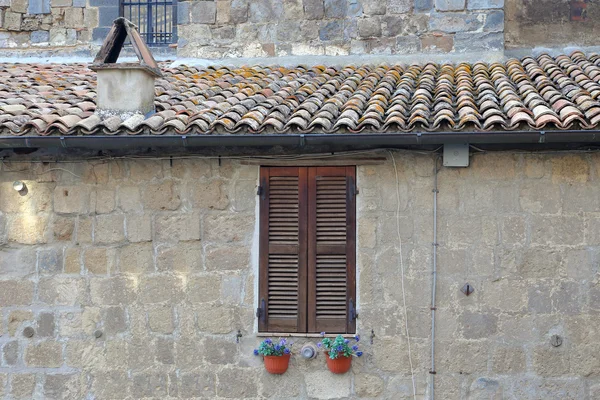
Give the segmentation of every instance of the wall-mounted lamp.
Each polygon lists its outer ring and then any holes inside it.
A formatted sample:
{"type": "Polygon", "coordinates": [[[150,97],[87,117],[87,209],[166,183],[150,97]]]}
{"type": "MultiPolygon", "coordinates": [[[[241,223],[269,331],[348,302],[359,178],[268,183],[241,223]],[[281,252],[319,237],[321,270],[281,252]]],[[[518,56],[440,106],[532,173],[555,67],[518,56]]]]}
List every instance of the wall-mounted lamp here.
{"type": "Polygon", "coordinates": [[[27,188],[26,184],[22,181],[14,181],[12,187],[13,185],[13,189],[19,193],[21,195],[26,195],[27,193],[27,188]]]}

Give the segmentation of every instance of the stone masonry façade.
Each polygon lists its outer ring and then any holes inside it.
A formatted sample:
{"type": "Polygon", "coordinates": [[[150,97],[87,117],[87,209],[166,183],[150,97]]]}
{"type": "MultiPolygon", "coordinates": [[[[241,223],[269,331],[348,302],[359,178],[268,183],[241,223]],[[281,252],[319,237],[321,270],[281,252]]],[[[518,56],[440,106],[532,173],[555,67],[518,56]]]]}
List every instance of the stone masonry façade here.
{"type": "MultiPolygon", "coordinates": [[[[365,356],[355,360],[352,373],[336,377],[325,370],[323,355],[309,362],[293,356],[289,371],[281,377],[266,375],[259,359],[251,354],[257,343],[254,312],[256,279],[256,189],[259,168],[226,159],[96,160],[87,162],[39,163],[18,162],[5,158],[0,175],[0,398],[231,398],[328,399],[341,398],[412,399],[412,393],[400,288],[395,212],[397,207],[394,170],[390,159],[382,165],[358,166],[358,327],[365,356]],[[29,192],[21,197],[11,186],[14,180],[24,180],[29,192]],[[25,327],[34,327],[33,338],[23,336],[25,327]],[[368,343],[371,329],[376,333],[372,344],[368,343]],[[236,343],[238,329],[244,336],[236,343]]],[[[469,169],[442,168],[439,173],[437,358],[436,397],[444,400],[493,398],[544,399],[592,399],[600,397],[599,321],[600,202],[600,153],[531,154],[506,152],[473,155],[469,169]],[[476,291],[467,298],[459,290],[468,281],[476,291]],[[552,348],[549,337],[562,336],[563,346],[552,348]]],[[[400,227],[409,323],[418,398],[424,398],[429,377],[433,156],[396,152],[400,185],[400,227]]],[[[313,339],[297,338],[297,344],[313,339]]]]}
{"type": "MultiPolygon", "coordinates": [[[[217,59],[233,57],[249,57],[368,54],[394,54],[499,51],[504,50],[504,0],[192,0],[177,2],[178,42],[176,52],[177,56],[217,59]]],[[[0,49],[7,51],[23,50],[61,55],[71,51],[86,54],[96,51],[107,34],[114,19],[119,16],[119,0],[0,0],[0,49]]]]}

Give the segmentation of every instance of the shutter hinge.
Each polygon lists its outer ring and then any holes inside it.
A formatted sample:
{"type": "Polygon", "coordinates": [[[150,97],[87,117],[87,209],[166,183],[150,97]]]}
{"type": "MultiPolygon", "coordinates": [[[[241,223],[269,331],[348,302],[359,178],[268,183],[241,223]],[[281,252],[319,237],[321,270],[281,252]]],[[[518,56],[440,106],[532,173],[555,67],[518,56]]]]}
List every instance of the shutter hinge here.
{"type": "Polygon", "coordinates": [[[355,305],[353,299],[350,299],[349,304],[349,308],[348,313],[350,321],[353,321],[357,319],[358,317],[358,313],[357,313],[355,305]]]}
{"type": "Polygon", "coordinates": [[[264,299],[261,299],[260,304],[256,311],[256,316],[259,320],[263,322],[265,321],[266,313],[266,304],[264,299]]]}
{"type": "Polygon", "coordinates": [[[258,186],[257,193],[258,196],[261,196],[263,194],[264,190],[263,186],[258,186]]]}

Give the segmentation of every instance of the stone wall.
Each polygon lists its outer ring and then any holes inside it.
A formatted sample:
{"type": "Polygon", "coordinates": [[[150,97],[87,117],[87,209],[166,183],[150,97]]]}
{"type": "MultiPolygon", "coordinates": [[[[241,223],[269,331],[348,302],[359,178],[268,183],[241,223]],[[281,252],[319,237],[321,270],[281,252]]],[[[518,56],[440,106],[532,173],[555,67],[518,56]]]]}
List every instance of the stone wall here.
{"type": "MultiPolygon", "coordinates": [[[[94,28],[98,27],[99,11],[98,7],[89,7],[86,0],[0,0],[0,48],[18,49],[27,48],[67,47],[81,46],[88,47],[91,40],[94,28]]],[[[93,3],[98,3],[100,0],[89,0],[93,3]]]]}
{"type": "Polygon", "coordinates": [[[568,45],[589,46],[598,46],[597,38],[600,33],[600,4],[596,2],[585,2],[587,17],[583,20],[571,21],[571,6],[572,0],[506,0],[506,48],[512,48],[546,46],[551,47],[560,47],[568,45]]]}
{"type": "Polygon", "coordinates": [[[179,2],[179,55],[187,57],[216,58],[229,57],[253,57],[299,55],[393,54],[403,54],[419,52],[486,51],[503,50],[504,14],[502,10],[505,0],[272,0],[197,0],[179,2]]]}
{"type": "MultiPolygon", "coordinates": [[[[226,398],[332,399],[337,398],[413,398],[399,269],[401,246],[412,357],[418,397],[423,400],[429,380],[433,156],[396,152],[400,188],[399,213],[401,245],[397,239],[395,173],[391,159],[381,165],[358,167],[358,327],[365,356],[354,361],[352,373],[335,377],[325,370],[323,355],[310,362],[293,356],[289,370],[284,376],[269,376],[251,350],[259,343],[254,315],[256,279],[256,186],[259,168],[224,159],[98,160],[82,163],[19,163],[5,158],[0,177],[0,395],[9,398],[226,398]],[[25,180],[27,191],[19,194],[11,188],[13,180],[25,180]],[[238,329],[243,335],[236,344],[238,329]]],[[[522,399],[592,399],[600,397],[599,321],[600,295],[597,278],[600,254],[600,154],[545,154],[494,153],[473,155],[470,168],[439,170],[439,267],[436,351],[436,394],[439,399],[517,398],[522,399]],[[467,298],[459,290],[468,281],[476,291],[467,298]],[[551,336],[560,335],[562,346],[551,346],[551,336]]],[[[310,338],[295,338],[298,346],[310,338]]]]}

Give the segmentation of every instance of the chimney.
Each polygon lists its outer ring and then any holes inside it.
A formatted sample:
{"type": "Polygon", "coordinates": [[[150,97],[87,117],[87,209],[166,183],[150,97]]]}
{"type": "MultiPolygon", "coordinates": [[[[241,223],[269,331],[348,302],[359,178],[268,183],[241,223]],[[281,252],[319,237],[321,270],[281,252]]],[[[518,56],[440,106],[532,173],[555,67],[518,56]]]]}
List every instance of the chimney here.
{"type": "Polygon", "coordinates": [[[140,114],[147,116],[154,113],[155,85],[155,78],[163,76],[150,51],[140,36],[135,25],[124,18],[117,18],[114,23],[94,61],[90,68],[97,72],[97,87],[96,112],[103,118],[118,115],[124,120],[135,114],[140,114]],[[127,37],[128,38],[139,61],[132,63],[116,63],[127,37]]]}

